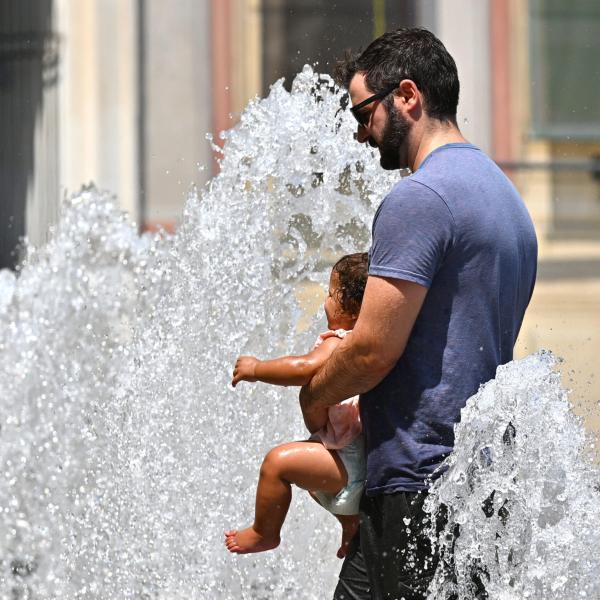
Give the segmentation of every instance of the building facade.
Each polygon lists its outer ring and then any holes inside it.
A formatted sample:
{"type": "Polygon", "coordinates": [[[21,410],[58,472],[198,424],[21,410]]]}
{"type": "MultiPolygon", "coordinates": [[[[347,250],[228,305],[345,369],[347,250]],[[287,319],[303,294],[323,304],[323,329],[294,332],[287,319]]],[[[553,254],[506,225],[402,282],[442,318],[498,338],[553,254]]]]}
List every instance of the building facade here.
{"type": "Polygon", "coordinates": [[[575,401],[593,426],[600,428],[596,402],[600,397],[594,359],[600,348],[600,266],[600,72],[595,61],[600,47],[600,3],[590,0],[472,0],[352,0],[335,4],[322,0],[120,0],[4,0],[0,8],[0,267],[14,267],[18,259],[18,240],[25,235],[36,244],[43,243],[49,224],[57,218],[61,199],[90,183],[111,191],[142,228],[175,227],[191,185],[203,186],[217,168],[206,133],[219,143],[218,132],[233,125],[250,98],[266,94],[273,81],[283,76],[289,82],[306,61],[327,73],[346,47],[361,48],[381,32],[403,25],[423,25],[438,34],[456,60],[462,82],[458,122],[465,136],[492,156],[515,182],[534,218],[540,241],[539,279],[518,346],[519,356],[546,347],[564,357],[575,401]]]}

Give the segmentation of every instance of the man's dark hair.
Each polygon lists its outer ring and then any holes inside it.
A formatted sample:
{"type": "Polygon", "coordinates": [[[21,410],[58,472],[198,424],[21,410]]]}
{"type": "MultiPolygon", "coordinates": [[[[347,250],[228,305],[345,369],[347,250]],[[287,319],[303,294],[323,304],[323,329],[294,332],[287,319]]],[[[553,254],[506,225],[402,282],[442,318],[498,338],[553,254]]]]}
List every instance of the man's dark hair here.
{"type": "MultiPolygon", "coordinates": [[[[375,94],[390,88],[404,79],[413,80],[423,96],[425,110],[428,116],[443,121],[456,122],[456,114],[459,96],[459,80],[455,62],[439,39],[429,31],[421,28],[403,28],[384,34],[375,40],[362,52],[357,54],[347,53],[345,59],[337,64],[334,74],[335,82],[347,89],[354,75],[358,73],[364,73],[367,87],[375,94]]],[[[390,95],[390,100],[384,104],[389,108],[393,101],[390,95]]]]}
{"type": "Polygon", "coordinates": [[[338,286],[335,291],[337,298],[345,313],[350,314],[358,314],[360,309],[368,276],[368,253],[357,253],[344,256],[337,261],[333,267],[332,272],[338,274],[338,286]]]}

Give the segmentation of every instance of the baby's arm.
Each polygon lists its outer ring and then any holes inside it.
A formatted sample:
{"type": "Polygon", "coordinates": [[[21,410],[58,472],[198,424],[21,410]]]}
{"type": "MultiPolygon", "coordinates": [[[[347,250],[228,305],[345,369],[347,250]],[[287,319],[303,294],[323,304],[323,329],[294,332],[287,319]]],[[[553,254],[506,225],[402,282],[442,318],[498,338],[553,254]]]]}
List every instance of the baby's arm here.
{"type": "Polygon", "coordinates": [[[281,357],[271,360],[263,361],[251,356],[240,356],[237,360],[234,369],[232,383],[234,387],[241,381],[253,382],[258,381],[277,385],[290,386],[302,386],[307,384],[331,355],[342,339],[332,336],[324,340],[321,344],[306,355],[281,357]]]}

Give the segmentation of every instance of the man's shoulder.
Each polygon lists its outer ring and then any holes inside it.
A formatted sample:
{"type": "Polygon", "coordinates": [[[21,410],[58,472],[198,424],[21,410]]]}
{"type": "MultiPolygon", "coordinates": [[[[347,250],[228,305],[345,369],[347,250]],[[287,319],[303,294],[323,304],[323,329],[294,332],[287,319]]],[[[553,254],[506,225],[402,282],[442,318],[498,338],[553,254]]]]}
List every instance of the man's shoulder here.
{"type": "Polygon", "coordinates": [[[413,214],[418,215],[428,214],[432,216],[436,214],[451,216],[451,212],[444,198],[436,189],[425,182],[415,178],[413,174],[402,179],[395,184],[383,199],[375,214],[375,221],[383,215],[394,215],[406,217],[413,214]]]}
{"type": "Polygon", "coordinates": [[[463,213],[468,214],[479,209],[489,209],[492,203],[499,211],[501,206],[514,203],[520,200],[520,195],[513,184],[493,160],[477,147],[469,144],[451,144],[435,150],[411,177],[414,182],[430,189],[442,198],[456,218],[463,213]]]}
{"type": "Polygon", "coordinates": [[[437,203],[444,200],[434,186],[428,184],[427,180],[422,178],[416,177],[416,174],[412,174],[403,178],[395,184],[384,198],[381,205],[388,205],[388,208],[392,206],[401,206],[404,204],[413,204],[417,201],[422,202],[432,202],[437,203]]]}

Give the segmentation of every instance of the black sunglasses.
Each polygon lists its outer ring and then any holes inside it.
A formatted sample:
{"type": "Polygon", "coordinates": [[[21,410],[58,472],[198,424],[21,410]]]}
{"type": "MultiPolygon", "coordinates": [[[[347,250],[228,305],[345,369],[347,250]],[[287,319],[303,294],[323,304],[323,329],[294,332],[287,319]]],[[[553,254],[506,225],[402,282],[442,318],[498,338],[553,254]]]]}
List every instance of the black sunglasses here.
{"type": "Polygon", "coordinates": [[[359,125],[364,127],[367,125],[370,118],[370,113],[361,113],[360,110],[361,109],[377,100],[381,100],[389,94],[397,89],[399,85],[399,83],[391,87],[369,97],[355,106],[351,107],[351,112],[359,124],[359,125]]]}

